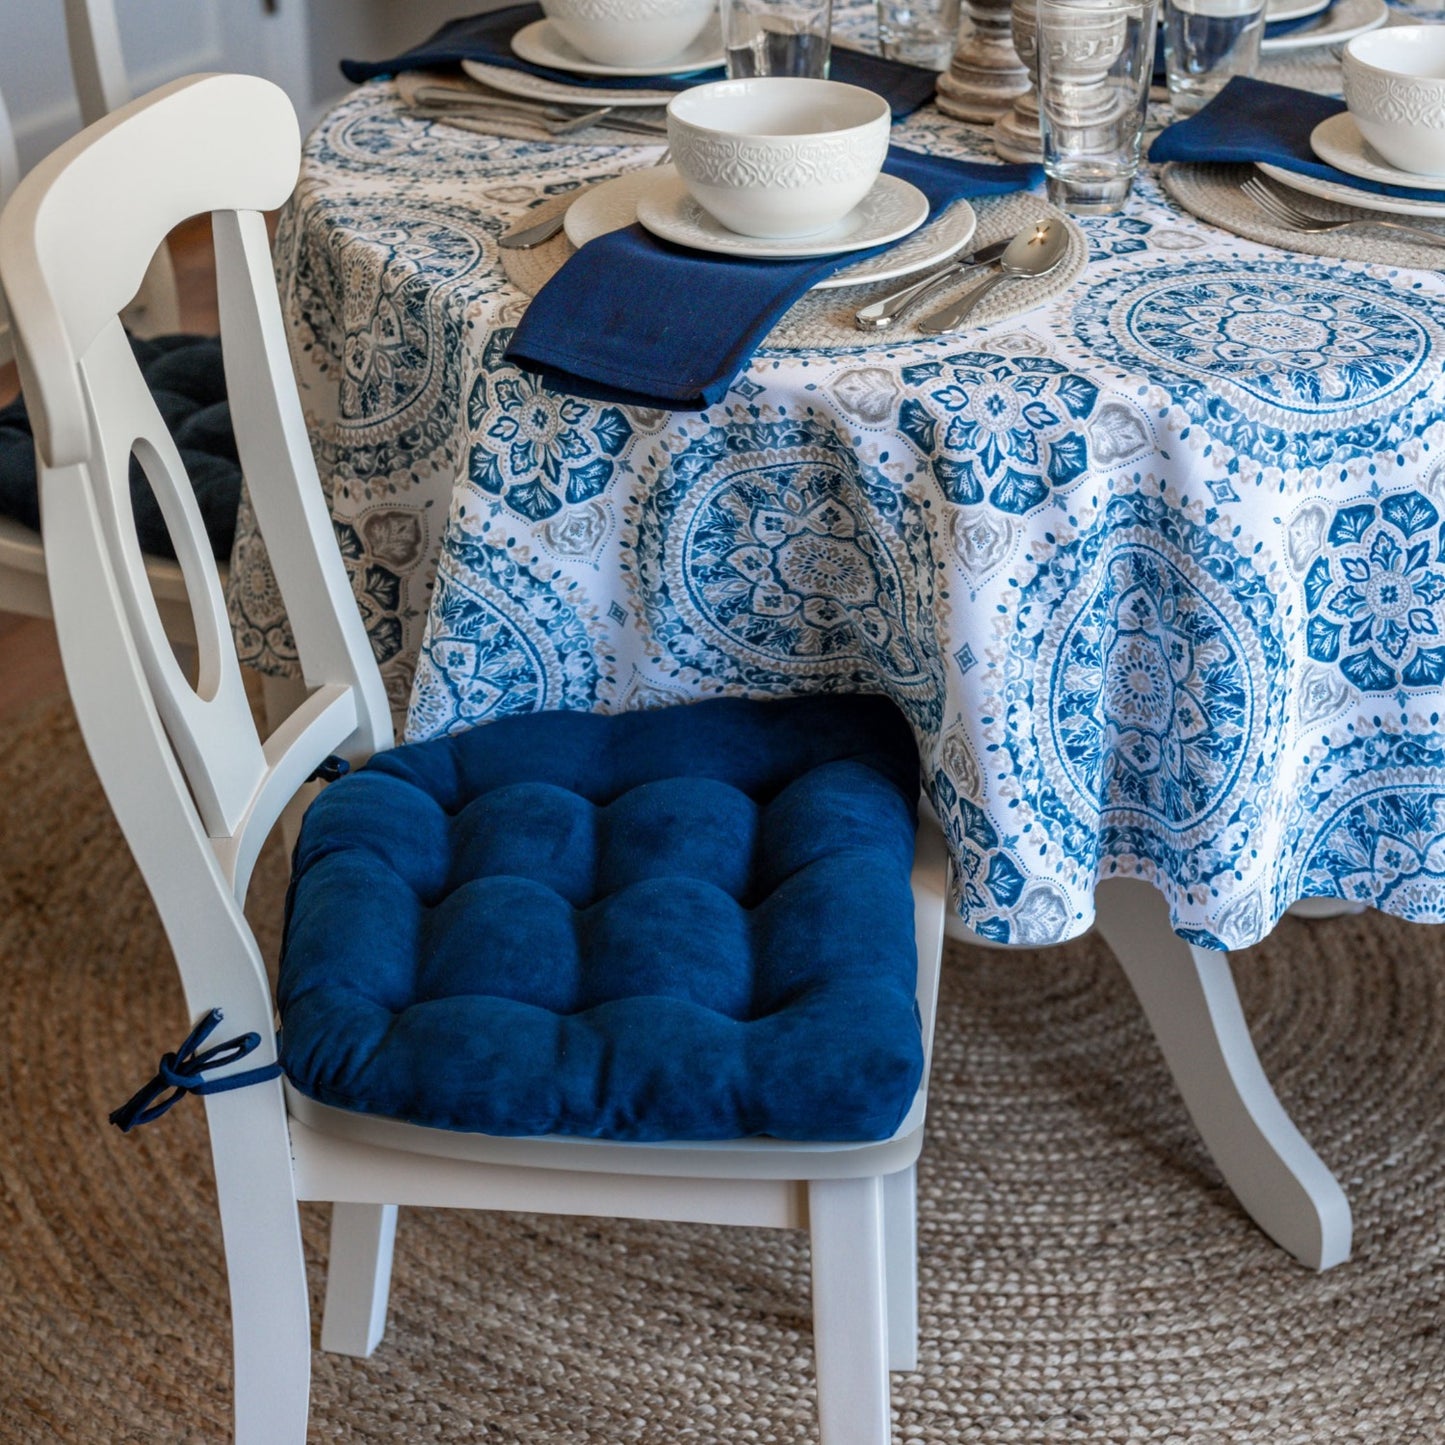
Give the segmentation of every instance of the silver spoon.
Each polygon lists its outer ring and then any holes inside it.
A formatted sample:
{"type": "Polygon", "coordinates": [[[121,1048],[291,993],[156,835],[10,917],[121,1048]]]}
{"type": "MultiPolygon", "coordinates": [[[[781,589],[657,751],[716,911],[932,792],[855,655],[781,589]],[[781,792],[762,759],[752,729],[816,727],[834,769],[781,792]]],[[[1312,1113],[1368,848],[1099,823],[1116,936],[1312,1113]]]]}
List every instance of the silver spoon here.
{"type": "Polygon", "coordinates": [[[926,293],[972,268],[989,264],[999,259],[1010,242],[1005,240],[984,246],[961,258],[952,258],[941,268],[895,292],[881,298],[860,309],[855,315],[855,324],[862,330],[880,330],[891,326],[910,306],[923,299],[926,293]]]}
{"type": "Polygon", "coordinates": [[[955,329],[968,317],[985,295],[1007,280],[1041,276],[1055,268],[1064,258],[1068,245],[1068,232],[1061,220],[1045,219],[1028,226],[1014,237],[1000,259],[998,272],[988,277],[959,300],[924,318],[918,325],[918,329],[931,334],[943,334],[955,329]]]}

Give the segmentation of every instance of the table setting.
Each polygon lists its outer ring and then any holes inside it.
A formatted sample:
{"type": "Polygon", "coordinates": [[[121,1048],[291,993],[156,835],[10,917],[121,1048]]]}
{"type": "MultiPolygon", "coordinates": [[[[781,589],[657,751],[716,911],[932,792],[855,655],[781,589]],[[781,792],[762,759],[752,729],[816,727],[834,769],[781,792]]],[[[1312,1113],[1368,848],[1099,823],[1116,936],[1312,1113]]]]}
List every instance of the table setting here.
{"type": "MultiPolygon", "coordinates": [[[[1422,688],[1435,656],[1426,601],[1370,634],[1341,564],[1310,571],[1341,510],[1385,535],[1397,491],[1416,520],[1445,514],[1437,468],[1445,305],[1433,244],[1384,232],[1297,233],[1251,201],[1233,175],[1229,216],[1203,218],[1206,181],[1283,161],[1343,107],[1337,98],[1284,96],[1260,61],[1219,63],[1191,115],[1179,118],[1153,83],[1153,6],[1108,6],[1128,37],[1103,70],[1054,44],[1044,1],[1037,68],[1044,116],[1044,167],[999,163],[988,127],[959,125],[922,96],[937,73],[866,56],[891,78],[881,89],[841,77],[877,36],[873,6],[837,6],[828,80],[883,97],[859,126],[884,126],[876,173],[917,189],[922,218],[905,237],[847,252],[802,238],[749,238],[715,217],[678,147],[679,123],[728,134],[698,108],[723,81],[717,68],[550,79],[508,47],[541,17],[528,6],[456,22],[407,55],[346,67],[362,83],[316,129],[276,249],[309,420],[354,586],[406,736],[420,739],[530,708],[626,709],[724,692],[885,691],[912,720],[955,857],[958,911],[976,934],[1002,942],[1055,942],[1088,929],[1095,880],[1119,871],[1156,880],[1180,935],[1208,946],[1245,947],[1298,898],[1382,892],[1344,864],[1344,839],[1379,823],[1316,820],[1302,801],[1403,748],[1414,768],[1440,742],[1422,688]],[[581,116],[629,93],[663,116],[664,134],[607,137],[604,119],[561,136],[471,128],[412,108],[418,64],[433,84],[474,87],[479,67],[578,92],[543,103],[581,116]],[[1124,96],[1102,159],[1079,148],[1100,126],[1050,104],[1056,86],[1124,96]],[[1158,650],[1163,663],[1135,710],[1109,669],[1158,650]],[[987,277],[994,287],[943,335],[927,329],[987,277]],[[1055,247],[1043,275],[1018,269],[1036,232],[1055,247]],[[561,221],[544,242],[509,247],[506,235],[561,221]],[[1256,158],[1245,115],[1270,141],[1256,158]]],[[[278,676],[294,666],[283,610],[244,511],[229,599],[244,657],[278,676]]],[[[1234,34],[1267,45],[1258,5],[1234,34]]],[[[1432,229],[1433,216],[1370,214],[1432,229]]],[[[1322,217],[1333,201],[1300,195],[1322,217]]]]}
{"type": "MultiPolygon", "coordinates": [[[[1445,177],[1403,183],[1372,144],[1339,141],[1340,114],[1356,116],[1341,57],[1418,23],[1400,9],[1341,44],[1332,11],[1310,16],[1324,40],[1271,56],[1260,1],[1035,0],[1016,63],[1037,102],[1037,160],[1005,159],[1017,88],[981,123],[961,124],[945,105],[958,76],[874,54],[894,11],[852,0],[831,11],[826,75],[758,75],[775,56],[816,67],[820,48],[753,36],[718,70],[552,77],[510,47],[541,13],[526,6],[458,22],[404,55],[347,67],[361,83],[317,124],[275,239],[276,264],[306,418],[338,540],[401,734],[410,742],[462,732],[523,711],[625,712],[714,697],[859,692],[887,695],[909,720],[952,859],[952,905],[967,936],[1002,946],[1053,946],[1098,927],[1133,984],[1200,1132],[1234,1193],[1267,1232],[1314,1269],[1349,1255],[1349,1204],[1275,1100],[1254,1059],[1227,962],[1292,910],[1376,907],[1419,922],[1445,922],[1445,284],[1435,215],[1414,209],[1445,177]],[[837,142],[839,177],[867,153],[863,192],[919,193],[908,221],[867,233],[858,200],[810,201],[775,233],[727,203],[763,204],[778,142],[796,154],[837,142]],[[1310,215],[1425,227],[1424,237],[1292,219],[1310,215]],[[1346,205],[1293,185],[1350,185],[1346,205]],[[605,129],[617,116],[646,116],[647,134],[605,129]]],[[[302,687],[283,603],[244,497],[226,595],[241,658],[281,687],[302,687]]],[[[817,12],[801,4],[782,33],[816,37],[817,12]]],[[[720,35],[732,14],[792,0],[722,0],[720,35]]],[[[995,27],[1006,3],[964,0],[995,27]]],[[[1407,36],[1404,68],[1435,53],[1407,36]]]]}

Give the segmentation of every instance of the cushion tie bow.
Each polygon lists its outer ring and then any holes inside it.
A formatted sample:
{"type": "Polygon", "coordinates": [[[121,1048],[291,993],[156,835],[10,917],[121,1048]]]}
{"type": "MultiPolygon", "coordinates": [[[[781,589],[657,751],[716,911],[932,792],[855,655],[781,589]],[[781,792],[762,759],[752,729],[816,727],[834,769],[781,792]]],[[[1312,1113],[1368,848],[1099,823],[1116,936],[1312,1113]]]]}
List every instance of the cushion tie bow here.
{"type": "Polygon", "coordinates": [[[221,1009],[213,1009],[199,1021],[177,1051],[162,1056],[155,1076],[124,1104],[110,1114],[109,1121],[125,1132],[161,1117],[186,1093],[201,1095],[218,1093],[277,1078],[282,1072],[281,1064],[276,1062],[209,1081],[200,1077],[206,1069],[222,1067],[244,1058],[260,1045],[260,1036],[253,1031],[198,1052],[201,1046],[224,1018],[221,1009]]]}

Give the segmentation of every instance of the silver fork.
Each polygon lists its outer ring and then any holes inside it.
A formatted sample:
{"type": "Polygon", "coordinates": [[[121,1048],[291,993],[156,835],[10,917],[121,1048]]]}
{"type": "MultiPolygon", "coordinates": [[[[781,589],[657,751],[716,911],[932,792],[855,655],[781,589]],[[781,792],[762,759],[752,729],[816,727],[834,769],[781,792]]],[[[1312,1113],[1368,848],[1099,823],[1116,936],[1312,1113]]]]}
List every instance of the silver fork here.
{"type": "Polygon", "coordinates": [[[1313,235],[1342,230],[1380,229],[1407,236],[1423,244],[1445,248],[1445,234],[1385,218],[1367,218],[1325,219],[1302,210],[1270,188],[1258,176],[1252,176],[1241,182],[1241,191],[1266,218],[1282,229],[1313,235]]]}

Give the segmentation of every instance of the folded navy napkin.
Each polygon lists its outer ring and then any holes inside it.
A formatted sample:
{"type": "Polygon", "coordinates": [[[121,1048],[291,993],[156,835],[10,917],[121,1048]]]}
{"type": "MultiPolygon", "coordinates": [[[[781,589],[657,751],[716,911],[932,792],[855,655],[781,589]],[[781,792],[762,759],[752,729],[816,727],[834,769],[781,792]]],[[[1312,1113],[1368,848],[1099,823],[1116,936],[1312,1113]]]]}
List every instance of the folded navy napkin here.
{"type": "MultiPolygon", "coordinates": [[[[585,88],[666,90],[677,91],[724,77],[722,67],[682,75],[637,77],[588,77],[520,60],[511,49],[512,36],[525,26],[544,17],[538,4],[524,4],[450,21],[425,42],[400,55],[377,62],[342,60],[341,69],[346,78],[355,83],[408,70],[442,68],[470,60],[525,72],[558,83],[585,88]]],[[[830,78],[871,89],[888,100],[895,120],[911,113],[933,98],[937,73],[835,45],[831,51],[830,78]]]]}
{"type": "MultiPolygon", "coordinates": [[[[586,243],[537,294],[521,321],[505,356],[516,364],[545,378],[550,388],[595,399],[678,410],[698,410],[719,400],[777,321],[804,292],[837,269],[886,248],[796,261],[749,260],[703,253],[665,242],[635,224],[586,243]]],[[[1043,181],[1042,167],[957,161],[892,146],[883,170],[917,186],[927,197],[934,216],[956,200],[1028,189],[1043,181]]]]}
{"type": "Polygon", "coordinates": [[[1345,109],[1343,101],[1251,78],[1235,77],[1195,115],[1168,127],[1156,137],[1148,152],[1150,162],[1235,163],[1265,162],[1296,173],[1342,184],[1367,193],[1407,199],[1445,202],[1445,192],[1398,186],[1352,176],[1318,159],[1310,147],[1310,135],[1320,123],[1345,109]]]}

